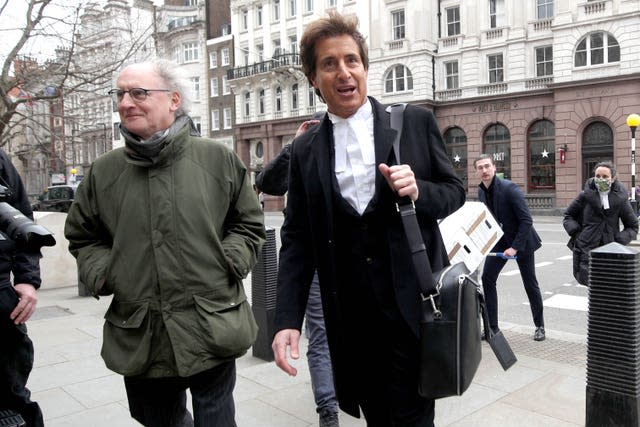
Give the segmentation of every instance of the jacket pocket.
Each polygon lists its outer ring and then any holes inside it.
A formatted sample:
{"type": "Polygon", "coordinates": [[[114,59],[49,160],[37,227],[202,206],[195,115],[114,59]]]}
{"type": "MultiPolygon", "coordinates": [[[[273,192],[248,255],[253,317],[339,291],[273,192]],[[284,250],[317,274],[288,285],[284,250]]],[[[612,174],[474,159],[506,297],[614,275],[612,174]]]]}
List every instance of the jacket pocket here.
{"type": "Polygon", "coordinates": [[[250,305],[242,293],[237,300],[217,301],[208,299],[198,295],[193,296],[195,302],[198,320],[204,339],[204,344],[209,352],[217,357],[223,358],[242,355],[255,341],[258,329],[250,305]]]}
{"type": "Polygon", "coordinates": [[[145,372],[149,365],[152,333],[151,329],[148,303],[124,303],[113,301],[105,315],[106,320],[103,331],[103,344],[101,354],[108,368],[125,376],[137,375],[145,372]]]}

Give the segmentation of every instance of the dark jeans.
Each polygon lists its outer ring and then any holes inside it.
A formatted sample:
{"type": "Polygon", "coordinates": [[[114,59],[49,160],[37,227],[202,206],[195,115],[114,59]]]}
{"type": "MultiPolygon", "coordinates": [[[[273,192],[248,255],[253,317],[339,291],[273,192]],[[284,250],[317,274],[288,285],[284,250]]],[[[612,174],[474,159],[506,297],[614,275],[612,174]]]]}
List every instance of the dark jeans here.
{"type": "Polygon", "coordinates": [[[38,404],[30,400],[31,393],[26,386],[28,378],[33,366],[34,355],[33,344],[27,334],[27,330],[25,325],[16,326],[6,318],[0,321],[0,338],[3,342],[0,346],[0,409],[10,409],[20,414],[25,421],[27,427],[39,427],[44,426],[42,413],[38,404]]]}
{"type": "Polygon", "coordinates": [[[311,380],[313,393],[316,405],[316,411],[319,413],[326,411],[333,412],[338,412],[338,405],[335,393],[333,375],[325,328],[322,303],[317,272],[314,276],[311,286],[306,311],[306,330],[309,341],[307,353],[307,357],[311,380]]]}
{"type": "MultiPolygon", "coordinates": [[[[535,272],[535,259],[534,252],[526,253],[518,252],[516,261],[520,271],[526,293],[529,301],[535,327],[544,326],[543,313],[543,303],[541,294],[535,272]]],[[[482,282],[490,324],[490,327],[494,330],[498,330],[498,312],[497,279],[507,261],[499,257],[485,257],[485,261],[482,276],[482,282]]]]}
{"type": "Polygon", "coordinates": [[[146,378],[138,377],[124,377],[131,416],[145,426],[152,427],[220,427],[236,427],[235,418],[235,407],[232,394],[235,384],[236,376],[235,360],[234,360],[189,377],[146,378]],[[194,418],[186,408],[186,391],[189,387],[192,397],[194,418]]]}

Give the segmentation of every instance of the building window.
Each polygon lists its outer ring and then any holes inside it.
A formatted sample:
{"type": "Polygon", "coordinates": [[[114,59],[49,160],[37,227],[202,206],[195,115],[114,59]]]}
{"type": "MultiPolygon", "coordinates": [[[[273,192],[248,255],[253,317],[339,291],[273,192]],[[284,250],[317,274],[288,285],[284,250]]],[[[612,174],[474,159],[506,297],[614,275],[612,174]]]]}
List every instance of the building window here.
{"type": "Polygon", "coordinates": [[[246,31],[248,28],[248,11],[245,9],[244,8],[241,12],[241,29],[246,31]]]}
{"type": "Polygon", "coordinates": [[[273,22],[279,22],[280,20],[280,0],[274,0],[273,5],[273,22]]]}
{"type": "Polygon", "coordinates": [[[210,87],[211,97],[215,97],[219,96],[219,92],[218,79],[217,77],[212,77],[210,80],[210,87]]]}
{"type": "Polygon", "coordinates": [[[273,52],[272,57],[274,57],[274,58],[282,54],[281,49],[280,39],[274,39],[272,42],[273,48],[273,52]]]}
{"type": "Polygon", "coordinates": [[[444,62],[445,67],[446,85],[446,89],[455,89],[459,88],[459,73],[458,60],[454,61],[444,62]]]}
{"type": "Polygon", "coordinates": [[[193,62],[199,60],[199,47],[197,42],[189,42],[183,44],[183,58],[184,62],[193,62]]]}
{"type": "Polygon", "coordinates": [[[244,97],[244,117],[248,117],[250,116],[250,112],[251,96],[250,92],[245,92],[244,97]]]}
{"type": "Polygon", "coordinates": [[[291,89],[292,99],[291,97],[292,103],[292,110],[296,110],[299,108],[298,95],[299,97],[298,90],[298,84],[296,83],[294,84],[293,84],[291,89]]]}
{"type": "Polygon", "coordinates": [[[582,155],[583,169],[582,182],[588,178],[593,176],[594,169],[596,164],[602,161],[612,161],[614,153],[614,135],[612,130],[606,123],[599,121],[595,121],[586,126],[582,135],[582,155]]]}
{"type": "Polygon", "coordinates": [[[262,16],[263,10],[262,4],[256,8],[255,16],[256,18],[256,26],[258,27],[262,27],[263,23],[262,21],[263,19],[263,14],[262,16]]]}
{"type": "Polygon", "coordinates": [[[595,32],[586,36],[578,42],[575,55],[575,66],[578,67],[601,64],[620,61],[620,47],[614,36],[604,32],[595,32]]]}
{"type": "Polygon", "coordinates": [[[297,0],[289,0],[289,16],[291,17],[295,17],[297,14],[297,0]]]}
{"type": "Polygon", "coordinates": [[[228,108],[224,108],[223,112],[224,128],[225,129],[231,129],[231,121],[232,123],[231,116],[231,108],[227,107],[228,108]]]}
{"type": "Polygon", "coordinates": [[[504,0],[489,0],[489,6],[490,12],[489,16],[490,22],[490,28],[496,28],[501,27],[505,25],[504,18],[504,0]]]}
{"type": "Polygon", "coordinates": [[[223,91],[223,95],[226,95],[230,94],[230,86],[228,82],[227,76],[222,76],[222,83],[223,91]]]}
{"type": "Polygon", "coordinates": [[[536,66],[536,77],[553,76],[553,46],[544,46],[535,48],[536,66]]]}
{"type": "Polygon", "coordinates": [[[219,130],[220,128],[220,111],[216,109],[217,110],[212,110],[212,114],[211,112],[212,118],[212,129],[215,130],[219,130]]]}
{"type": "Polygon", "coordinates": [[[191,85],[192,99],[195,100],[199,100],[200,88],[200,78],[198,77],[191,77],[190,80],[191,85]]]}
{"type": "Polygon", "coordinates": [[[209,66],[212,70],[213,69],[217,67],[217,51],[212,51],[210,52],[209,53],[209,66]]]}
{"type": "Polygon", "coordinates": [[[307,94],[308,94],[307,98],[309,107],[313,107],[316,105],[316,101],[315,88],[311,85],[309,85],[307,94]]]}
{"type": "Polygon", "coordinates": [[[467,137],[465,132],[459,127],[453,127],[444,132],[443,137],[445,148],[454,168],[456,174],[463,182],[464,188],[468,189],[467,157],[468,159],[467,148],[467,137]]]}
{"type": "Polygon", "coordinates": [[[263,88],[262,90],[260,90],[258,98],[258,111],[260,115],[264,115],[265,113],[265,101],[264,103],[265,97],[265,92],[263,88]]]}
{"type": "Polygon", "coordinates": [[[288,38],[289,44],[289,48],[291,53],[297,53],[298,49],[298,47],[297,36],[293,35],[288,38]]]}
{"type": "Polygon", "coordinates": [[[196,116],[195,117],[191,117],[193,123],[199,134],[200,133],[201,135],[201,118],[196,116]]]}
{"type": "Polygon", "coordinates": [[[413,89],[413,85],[412,76],[410,70],[406,66],[402,65],[396,65],[387,72],[385,79],[385,93],[390,93],[407,91],[413,89]]]}
{"type": "Polygon", "coordinates": [[[496,167],[497,175],[503,178],[510,179],[511,175],[510,146],[510,134],[508,129],[502,124],[493,124],[485,132],[483,138],[483,152],[491,155],[494,163],[496,167]]]}
{"type": "Polygon", "coordinates": [[[542,19],[551,18],[554,16],[553,11],[553,0],[537,0],[537,19],[542,19]]]}
{"type": "Polygon", "coordinates": [[[277,112],[281,112],[282,110],[282,90],[280,86],[279,85],[276,89],[275,94],[275,111],[277,112]]]}
{"type": "Polygon", "coordinates": [[[120,140],[120,122],[117,122],[113,124],[113,132],[114,140],[120,140]]]}
{"type": "Polygon", "coordinates": [[[528,133],[529,157],[529,189],[534,191],[555,189],[555,126],[550,120],[540,120],[531,127],[528,133]]]}
{"type": "Polygon", "coordinates": [[[489,83],[496,83],[504,81],[503,58],[503,54],[497,54],[488,56],[488,63],[489,83]]]}
{"type": "Polygon", "coordinates": [[[453,36],[461,34],[460,14],[460,10],[459,5],[455,7],[448,8],[446,9],[447,29],[447,36],[453,36]]]}
{"type": "Polygon", "coordinates": [[[226,66],[230,65],[230,59],[229,48],[223,48],[221,52],[222,52],[221,64],[222,66],[226,66]]]}
{"type": "Polygon", "coordinates": [[[306,7],[306,12],[313,12],[314,10],[314,0],[307,0],[305,1],[306,7]]]}
{"type": "Polygon", "coordinates": [[[257,57],[257,61],[259,62],[263,62],[264,60],[264,46],[261,44],[257,44],[255,47],[255,52],[257,57]]]}
{"type": "Polygon", "coordinates": [[[392,12],[392,40],[400,40],[405,38],[405,15],[404,10],[399,10],[392,12]]]}

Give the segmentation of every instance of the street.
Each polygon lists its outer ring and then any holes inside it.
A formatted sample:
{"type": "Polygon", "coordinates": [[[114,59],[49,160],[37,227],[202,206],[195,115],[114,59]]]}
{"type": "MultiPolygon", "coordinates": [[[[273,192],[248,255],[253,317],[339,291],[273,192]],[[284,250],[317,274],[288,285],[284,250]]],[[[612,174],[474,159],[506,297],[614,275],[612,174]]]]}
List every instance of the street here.
{"type": "MultiPolygon", "coordinates": [[[[569,238],[562,226],[562,218],[555,216],[535,216],[534,225],[543,242],[542,248],[536,252],[536,270],[544,302],[545,328],[550,330],[586,336],[587,330],[587,301],[588,291],[586,287],[577,284],[572,274],[572,253],[565,245],[569,238]]],[[[501,273],[498,283],[499,309],[499,318],[501,322],[506,322],[531,328],[531,335],[534,329],[529,305],[516,262],[509,261],[501,273]]],[[[267,212],[265,216],[265,224],[276,229],[276,237],[279,245],[279,229],[282,224],[282,217],[281,213],[267,212]]]]}

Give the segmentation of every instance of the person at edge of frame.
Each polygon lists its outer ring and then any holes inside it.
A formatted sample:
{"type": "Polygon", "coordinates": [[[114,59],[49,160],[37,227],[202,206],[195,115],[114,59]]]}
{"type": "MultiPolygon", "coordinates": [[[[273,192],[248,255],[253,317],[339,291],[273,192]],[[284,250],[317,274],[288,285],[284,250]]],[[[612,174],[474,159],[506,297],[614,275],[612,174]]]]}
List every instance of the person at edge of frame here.
{"type": "MultiPolygon", "coordinates": [[[[27,251],[19,248],[9,238],[3,238],[0,242],[0,410],[10,410],[19,414],[28,427],[44,427],[43,415],[38,403],[31,401],[31,394],[26,385],[34,364],[34,346],[27,333],[26,323],[35,312],[38,300],[37,291],[40,287],[41,281],[39,261],[41,257],[40,252],[27,251]],[[10,282],[13,274],[13,284],[10,282]]],[[[0,148],[0,183],[7,188],[7,200],[0,200],[8,203],[33,221],[33,215],[27,194],[19,174],[5,152],[0,148]]]]}

